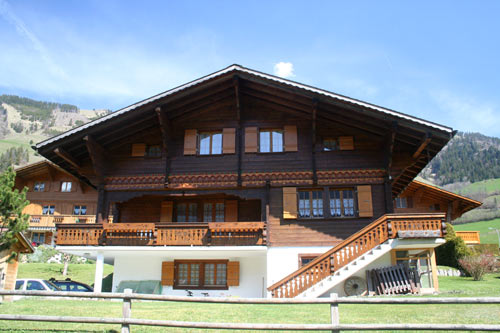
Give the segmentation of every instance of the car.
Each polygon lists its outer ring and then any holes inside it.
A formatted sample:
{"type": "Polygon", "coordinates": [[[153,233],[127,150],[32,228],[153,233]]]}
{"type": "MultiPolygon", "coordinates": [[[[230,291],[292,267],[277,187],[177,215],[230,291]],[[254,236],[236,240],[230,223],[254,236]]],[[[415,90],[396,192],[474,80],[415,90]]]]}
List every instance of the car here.
{"type": "Polygon", "coordinates": [[[55,278],[51,278],[49,281],[58,287],[63,291],[72,292],[93,292],[93,288],[87,284],[71,280],[72,279],[68,278],[64,280],[56,280],[55,278]]]}
{"type": "MultiPolygon", "coordinates": [[[[61,289],[49,281],[48,280],[32,278],[27,278],[25,279],[16,279],[15,290],[24,291],[61,291],[61,289]]],[[[25,296],[13,296],[13,300],[19,300],[25,296]]]]}

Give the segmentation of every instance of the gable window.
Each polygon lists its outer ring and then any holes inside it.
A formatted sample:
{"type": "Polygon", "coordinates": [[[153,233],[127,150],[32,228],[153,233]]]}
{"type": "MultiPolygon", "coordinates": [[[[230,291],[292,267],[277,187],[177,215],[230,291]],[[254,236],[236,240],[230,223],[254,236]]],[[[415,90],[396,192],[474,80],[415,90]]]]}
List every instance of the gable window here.
{"type": "Polygon", "coordinates": [[[338,138],[324,138],[323,141],[323,151],[334,151],[339,150],[338,138]]]}
{"type": "Polygon", "coordinates": [[[72,186],[72,182],[62,182],[61,185],[61,192],[71,192],[72,186]]]}
{"type": "Polygon", "coordinates": [[[397,197],[395,201],[396,201],[396,208],[408,208],[407,200],[406,197],[397,197]]]}
{"type": "Polygon", "coordinates": [[[208,289],[227,289],[227,260],[182,260],[180,261],[175,261],[175,279],[174,288],[208,289]]]}
{"type": "Polygon", "coordinates": [[[332,217],[349,217],[354,216],[354,189],[331,189],[329,192],[329,199],[330,213],[332,217]]]}
{"type": "Polygon", "coordinates": [[[53,205],[44,205],[42,208],[42,214],[45,215],[54,215],[55,210],[55,206],[53,205]]]}
{"type": "Polygon", "coordinates": [[[35,192],[43,192],[45,189],[45,183],[43,182],[35,182],[35,184],[33,190],[35,192]]]}
{"type": "Polygon", "coordinates": [[[283,130],[275,129],[269,130],[260,130],[259,137],[259,151],[264,153],[273,152],[284,152],[283,139],[283,130]]]}
{"type": "Polygon", "coordinates": [[[222,132],[199,132],[199,155],[211,155],[222,154],[222,132]]]}
{"type": "Polygon", "coordinates": [[[74,207],[73,214],[76,215],[86,215],[87,213],[87,207],[84,205],[75,205],[74,207]]]}
{"type": "Polygon", "coordinates": [[[146,157],[161,157],[161,149],[160,145],[148,145],[146,148],[146,157]]]}
{"type": "Polygon", "coordinates": [[[323,190],[307,190],[298,192],[299,198],[298,207],[299,205],[299,217],[304,218],[318,218],[323,217],[323,190]]]}

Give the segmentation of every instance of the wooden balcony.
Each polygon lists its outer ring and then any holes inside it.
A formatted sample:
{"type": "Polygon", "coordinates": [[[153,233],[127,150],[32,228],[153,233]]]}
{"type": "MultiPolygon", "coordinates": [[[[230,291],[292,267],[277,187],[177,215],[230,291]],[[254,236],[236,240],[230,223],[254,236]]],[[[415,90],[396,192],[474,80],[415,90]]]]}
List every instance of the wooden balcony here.
{"type": "Polygon", "coordinates": [[[478,231],[455,231],[456,236],[457,236],[463,239],[466,244],[480,244],[480,232],[478,231]]]}
{"type": "Polygon", "coordinates": [[[220,223],[108,223],[86,224],[66,224],[62,223],[56,225],[57,230],[56,245],[128,246],[239,246],[262,245],[266,244],[265,222],[222,222],[220,223]]]}
{"type": "Polygon", "coordinates": [[[70,224],[83,223],[81,224],[90,223],[95,223],[96,215],[30,215],[30,219],[29,221],[30,227],[54,227],[58,224],[70,224]]]}

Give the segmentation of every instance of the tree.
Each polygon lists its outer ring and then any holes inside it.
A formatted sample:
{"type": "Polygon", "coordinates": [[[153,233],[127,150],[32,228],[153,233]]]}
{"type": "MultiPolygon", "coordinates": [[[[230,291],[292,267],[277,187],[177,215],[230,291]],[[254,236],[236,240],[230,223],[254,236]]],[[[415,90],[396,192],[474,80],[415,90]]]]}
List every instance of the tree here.
{"type": "Polygon", "coordinates": [[[17,241],[16,234],[22,232],[28,228],[28,222],[29,216],[22,213],[23,208],[29,203],[26,199],[27,188],[25,188],[21,191],[14,189],[15,181],[15,173],[12,167],[9,167],[4,173],[0,174],[0,226],[1,230],[0,235],[0,251],[10,249],[17,241]]]}
{"type": "Polygon", "coordinates": [[[438,265],[450,266],[451,267],[460,268],[459,259],[470,255],[471,253],[462,238],[456,236],[453,226],[449,223],[446,223],[446,229],[447,233],[445,237],[446,243],[436,248],[436,257],[438,265]]]}

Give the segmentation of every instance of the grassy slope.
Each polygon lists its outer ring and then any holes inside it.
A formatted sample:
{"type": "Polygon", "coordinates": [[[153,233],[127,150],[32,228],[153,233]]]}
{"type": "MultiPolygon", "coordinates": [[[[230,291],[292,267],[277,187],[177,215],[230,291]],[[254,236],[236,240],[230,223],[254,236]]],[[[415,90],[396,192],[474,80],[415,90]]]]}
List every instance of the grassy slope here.
{"type": "Polygon", "coordinates": [[[497,234],[495,230],[489,230],[490,227],[500,230],[500,219],[494,219],[494,220],[475,222],[457,225],[454,225],[454,229],[458,231],[480,231],[480,235],[481,243],[490,244],[499,243],[497,234]]]}
{"type": "MultiPolygon", "coordinates": [[[[49,279],[53,277],[57,279],[63,279],[68,277],[76,281],[83,282],[90,285],[94,283],[95,264],[69,264],[68,269],[68,275],[65,277],[62,276],[63,264],[59,264],[51,263],[53,264],[37,263],[30,263],[28,264],[20,264],[18,271],[18,278],[36,278],[49,279]]],[[[113,266],[109,265],[104,265],[104,277],[113,272],[113,266]]]]}
{"type": "Polygon", "coordinates": [[[490,179],[470,184],[466,186],[459,191],[461,194],[465,195],[476,192],[485,192],[487,193],[500,190],[500,178],[495,178],[497,179],[490,179]]]}
{"type": "MultiPolygon", "coordinates": [[[[155,302],[134,302],[132,309],[132,318],[190,321],[276,323],[329,323],[329,305],[232,305],[155,302]]],[[[340,305],[340,313],[341,323],[453,323],[500,324],[500,305],[340,305]]],[[[0,313],[26,314],[94,316],[113,317],[121,317],[121,302],[64,300],[53,301],[38,299],[26,299],[12,303],[0,304],[0,313]]],[[[469,278],[451,277],[439,277],[443,297],[469,296],[500,296],[499,280],[500,274],[488,274],[485,280],[477,282],[469,278]]],[[[17,322],[3,322],[2,325],[5,329],[33,331],[65,330],[83,332],[113,330],[119,331],[119,326],[17,322]]],[[[194,330],[166,329],[150,327],[133,327],[134,332],[190,332],[194,330]]]]}

